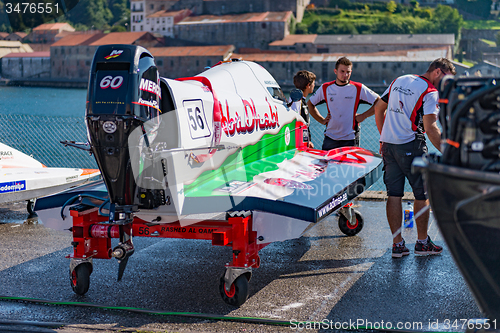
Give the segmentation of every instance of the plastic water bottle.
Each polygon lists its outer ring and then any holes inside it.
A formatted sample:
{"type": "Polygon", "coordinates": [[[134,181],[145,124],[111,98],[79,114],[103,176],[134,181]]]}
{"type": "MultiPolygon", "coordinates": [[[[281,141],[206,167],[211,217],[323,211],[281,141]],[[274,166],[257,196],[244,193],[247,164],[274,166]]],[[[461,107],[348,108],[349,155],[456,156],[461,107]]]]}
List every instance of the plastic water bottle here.
{"type": "Polygon", "coordinates": [[[407,228],[412,228],[414,224],[414,215],[413,206],[411,202],[409,200],[408,203],[404,211],[404,226],[407,228]]]}

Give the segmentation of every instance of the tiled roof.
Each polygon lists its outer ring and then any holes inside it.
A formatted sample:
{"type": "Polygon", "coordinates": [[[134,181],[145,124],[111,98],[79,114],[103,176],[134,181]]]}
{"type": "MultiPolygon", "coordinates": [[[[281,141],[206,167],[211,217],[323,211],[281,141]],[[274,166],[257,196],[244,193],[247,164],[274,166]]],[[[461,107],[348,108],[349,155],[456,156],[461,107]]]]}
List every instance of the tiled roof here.
{"type": "Polygon", "coordinates": [[[300,34],[298,35],[294,34],[290,34],[292,35],[288,35],[282,40],[275,41],[269,44],[271,46],[292,46],[298,43],[314,43],[318,35],[316,34],[300,34]]]}
{"type": "Polygon", "coordinates": [[[49,58],[50,56],[50,52],[29,52],[25,53],[9,53],[9,54],[4,56],[3,58],[27,58],[25,57],[34,58],[38,57],[49,58]]]}
{"type": "Polygon", "coordinates": [[[217,45],[215,46],[209,46],[171,47],[161,47],[149,48],[149,50],[154,57],[160,57],[197,56],[223,56],[230,52],[234,50],[234,45],[217,45]]]}
{"type": "Polygon", "coordinates": [[[51,45],[54,46],[69,46],[84,45],[88,45],[97,39],[98,39],[105,35],[102,33],[90,33],[86,32],[88,33],[77,33],[71,34],[62,38],[56,42],[51,45]]]}
{"type": "Polygon", "coordinates": [[[338,54],[334,53],[330,54],[291,53],[287,54],[267,53],[243,54],[233,54],[231,58],[240,58],[244,60],[259,62],[336,62],[338,58],[345,56],[354,62],[397,62],[432,61],[440,57],[449,57],[449,47],[435,47],[437,48],[414,49],[382,52],[370,53],[344,54],[338,54]]]}
{"type": "Polygon", "coordinates": [[[390,44],[407,44],[444,45],[442,44],[450,45],[454,45],[455,41],[454,34],[358,34],[356,35],[318,35],[315,41],[315,44],[344,44],[342,45],[351,44],[381,44],[385,45],[390,44]]]}
{"type": "Polygon", "coordinates": [[[71,28],[73,27],[67,23],[46,23],[33,28],[34,31],[39,30],[58,30],[63,27],[68,26],[71,28]]]}
{"type": "Polygon", "coordinates": [[[249,13],[234,15],[223,15],[219,16],[213,15],[209,15],[191,16],[186,18],[177,24],[179,25],[194,24],[205,24],[226,23],[249,22],[287,22],[292,14],[291,10],[285,12],[271,12],[253,13],[249,13]]]}
{"type": "Polygon", "coordinates": [[[148,32],[112,32],[114,33],[103,34],[103,36],[90,44],[95,46],[113,44],[132,44],[143,37],[151,34],[148,32]]]}
{"type": "Polygon", "coordinates": [[[162,10],[161,10],[147,16],[147,18],[160,17],[173,17],[177,15],[181,14],[187,10],[174,11],[162,10]]]}

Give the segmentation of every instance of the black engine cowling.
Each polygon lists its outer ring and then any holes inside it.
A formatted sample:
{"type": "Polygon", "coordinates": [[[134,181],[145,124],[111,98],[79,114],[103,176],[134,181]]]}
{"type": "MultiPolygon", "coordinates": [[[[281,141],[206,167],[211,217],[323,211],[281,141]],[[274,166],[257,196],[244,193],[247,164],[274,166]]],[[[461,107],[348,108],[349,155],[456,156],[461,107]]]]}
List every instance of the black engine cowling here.
{"type": "MultiPolygon", "coordinates": [[[[89,142],[107,188],[111,204],[122,206],[131,206],[137,203],[141,204],[141,196],[137,193],[144,193],[143,189],[138,189],[135,181],[130,158],[129,145],[129,136],[135,130],[140,128],[144,134],[143,140],[148,140],[146,124],[150,125],[160,121],[160,111],[161,100],[160,77],[153,57],[147,50],[139,46],[127,45],[104,45],[97,49],[92,63],[88,88],[86,115],[86,120],[89,142]]],[[[155,205],[151,206],[151,199],[148,199],[146,204],[150,209],[160,204],[156,199],[155,205]]],[[[155,192],[146,194],[148,198],[159,195],[155,192]]]]}

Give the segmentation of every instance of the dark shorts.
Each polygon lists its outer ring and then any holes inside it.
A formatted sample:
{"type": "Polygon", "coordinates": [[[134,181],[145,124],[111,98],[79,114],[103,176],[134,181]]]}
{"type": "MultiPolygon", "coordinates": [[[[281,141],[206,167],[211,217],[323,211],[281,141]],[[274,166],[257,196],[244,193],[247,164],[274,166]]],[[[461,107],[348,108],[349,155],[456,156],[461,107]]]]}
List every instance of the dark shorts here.
{"type": "Polygon", "coordinates": [[[349,146],[355,146],[355,140],[334,140],[326,136],[324,136],[324,142],[323,140],[322,150],[329,150],[342,147],[349,146]]]}
{"type": "Polygon", "coordinates": [[[395,144],[383,143],[381,148],[384,166],[384,174],[383,178],[387,189],[387,196],[403,197],[404,191],[405,177],[407,178],[412,188],[416,200],[423,200],[427,199],[427,194],[424,188],[422,174],[418,172],[412,175],[411,166],[413,159],[427,153],[427,148],[425,139],[417,139],[405,144],[395,144]]]}

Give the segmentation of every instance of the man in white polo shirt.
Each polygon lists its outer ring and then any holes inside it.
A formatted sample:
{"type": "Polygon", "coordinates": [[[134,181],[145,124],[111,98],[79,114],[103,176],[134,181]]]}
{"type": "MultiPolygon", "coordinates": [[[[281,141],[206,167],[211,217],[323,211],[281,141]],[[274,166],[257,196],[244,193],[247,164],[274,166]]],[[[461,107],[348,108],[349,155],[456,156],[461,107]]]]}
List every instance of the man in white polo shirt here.
{"type": "MultiPolygon", "coordinates": [[[[410,253],[400,232],[402,221],[402,199],[404,192],[405,176],[412,187],[415,198],[414,207],[415,215],[428,205],[427,195],[425,191],[421,173],[411,174],[411,165],[414,158],[427,153],[427,149],[424,130],[434,146],[440,151],[441,134],[436,122],[439,113],[438,94],[436,87],[444,76],[448,74],[456,74],[454,65],[447,58],[440,58],[433,61],[424,75],[404,75],[394,80],[375,106],[375,119],[380,135],[380,151],[382,155],[384,164],[384,182],[386,186],[388,199],[386,206],[387,217],[393,237],[392,257],[399,258],[410,253]]],[[[417,231],[417,241],[415,247],[415,254],[422,255],[438,254],[442,252],[442,247],[435,245],[427,234],[429,212],[427,211],[416,219],[417,231]]]]}
{"type": "Polygon", "coordinates": [[[358,125],[368,117],[374,114],[374,105],[380,96],[361,83],[350,81],[352,70],[352,63],[347,57],[340,57],[336,63],[335,68],[336,80],[331,82],[324,83],[310,98],[308,102],[308,106],[310,115],[321,124],[327,124],[323,143],[322,150],[328,150],[345,146],[354,146],[359,144],[359,139],[355,141],[358,125]],[[328,114],[326,118],[321,115],[315,106],[325,102],[327,103],[328,114]],[[357,114],[357,110],[360,103],[367,103],[373,106],[362,114],[357,114]]]}

